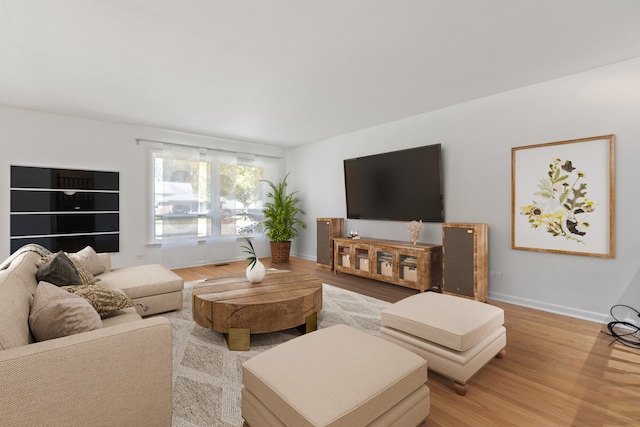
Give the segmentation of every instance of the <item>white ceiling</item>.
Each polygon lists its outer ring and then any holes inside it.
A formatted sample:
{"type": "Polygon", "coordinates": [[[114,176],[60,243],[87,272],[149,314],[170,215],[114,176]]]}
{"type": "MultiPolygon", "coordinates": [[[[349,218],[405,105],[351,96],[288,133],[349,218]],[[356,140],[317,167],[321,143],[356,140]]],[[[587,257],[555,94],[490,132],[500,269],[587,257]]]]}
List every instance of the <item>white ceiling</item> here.
{"type": "Polygon", "coordinates": [[[623,60],[640,57],[640,0],[175,0],[0,0],[0,105],[127,123],[287,147],[308,143],[623,60]]]}

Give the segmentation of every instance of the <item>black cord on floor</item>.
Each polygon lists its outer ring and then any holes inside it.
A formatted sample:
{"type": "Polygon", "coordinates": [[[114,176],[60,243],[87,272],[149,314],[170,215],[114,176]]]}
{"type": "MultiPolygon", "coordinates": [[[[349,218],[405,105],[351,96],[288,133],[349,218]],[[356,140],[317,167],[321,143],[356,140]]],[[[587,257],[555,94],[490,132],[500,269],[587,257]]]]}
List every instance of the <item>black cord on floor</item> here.
{"type": "Polygon", "coordinates": [[[601,331],[604,334],[614,338],[610,345],[617,341],[618,342],[628,347],[640,349],[640,328],[638,325],[625,321],[620,321],[614,314],[614,309],[618,307],[622,307],[630,310],[636,313],[637,317],[640,317],[640,312],[630,306],[618,304],[611,307],[610,311],[611,317],[615,320],[608,323],[607,328],[609,332],[601,331]]]}

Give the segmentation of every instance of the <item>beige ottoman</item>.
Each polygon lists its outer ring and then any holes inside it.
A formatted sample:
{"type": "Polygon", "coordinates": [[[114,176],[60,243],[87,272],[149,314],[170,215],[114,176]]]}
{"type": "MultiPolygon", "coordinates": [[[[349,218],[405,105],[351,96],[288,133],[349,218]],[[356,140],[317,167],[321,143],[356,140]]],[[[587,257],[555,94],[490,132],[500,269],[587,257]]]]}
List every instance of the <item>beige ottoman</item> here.
{"type": "Polygon", "coordinates": [[[485,303],[459,297],[431,292],[426,292],[403,299],[382,311],[381,318],[381,335],[384,339],[402,346],[423,357],[427,362],[430,369],[454,380],[456,392],[465,396],[467,389],[466,381],[496,355],[501,358],[505,355],[506,331],[504,327],[504,313],[502,309],[485,303]]]}
{"type": "Polygon", "coordinates": [[[243,363],[242,368],[243,385],[241,407],[246,424],[253,427],[270,426],[408,426],[417,426],[426,419],[430,411],[430,397],[428,387],[424,384],[427,379],[427,367],[425,361],[413,353],[379,338],[345,325],[337,325],[301,336],[271,349],[243,363]]]}

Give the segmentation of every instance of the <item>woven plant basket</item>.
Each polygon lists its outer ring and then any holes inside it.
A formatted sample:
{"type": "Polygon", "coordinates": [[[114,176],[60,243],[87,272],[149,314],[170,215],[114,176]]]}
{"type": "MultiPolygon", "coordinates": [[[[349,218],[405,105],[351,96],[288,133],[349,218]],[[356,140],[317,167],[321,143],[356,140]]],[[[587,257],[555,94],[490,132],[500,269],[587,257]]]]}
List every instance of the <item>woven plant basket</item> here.
{"type": "Polygon", "coordinates": [[[290,240],[285,242],[270,242],[271,253],[272,257],[271,256],[271,261],[275,263],[280,263],[289,262],[289,257],[291,244],[290,240]]]}

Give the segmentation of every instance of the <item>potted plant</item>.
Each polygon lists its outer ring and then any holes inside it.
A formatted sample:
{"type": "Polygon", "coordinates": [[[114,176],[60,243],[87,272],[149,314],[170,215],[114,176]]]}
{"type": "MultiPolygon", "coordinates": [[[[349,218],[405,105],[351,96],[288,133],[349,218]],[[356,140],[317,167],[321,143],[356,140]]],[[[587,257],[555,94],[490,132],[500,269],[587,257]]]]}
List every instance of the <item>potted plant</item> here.
{"type": "Polygon", "coordinates": [[[264,204],[263,213],[265,218],[261,224],[270,243],[272,256],[272,262],[285,262],[289,261],[290,248],[292,239],[297,236],[299,231],[297,227],[305,229],[306,225],[301,219],[297,218],[297,214],[304,214],[304,211],[297,206],[301,199],[297,196],[297,192],[287,193],[287,179],[290,173],[287,173],[283,179],[276,183],[266,180],[262,180],[270,186],[272,190],[266,196],[272,199],[264,204]]]}
{"type": "Polygon", "coordinates": [[[250,262],[246,269],[246,276],[248,280],[252,283],[257,283],[261,282],[264,278],[266,273],[264,265],[260,262],[255,253],[254,248],[250,239],[246,237],[246,245],[242,246],[244,250],[243,252],[251,255],[247,258],[250,262]]]}

